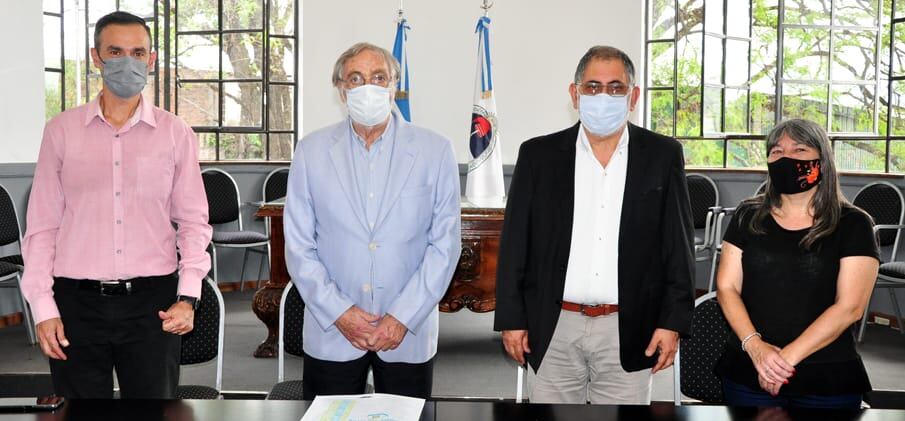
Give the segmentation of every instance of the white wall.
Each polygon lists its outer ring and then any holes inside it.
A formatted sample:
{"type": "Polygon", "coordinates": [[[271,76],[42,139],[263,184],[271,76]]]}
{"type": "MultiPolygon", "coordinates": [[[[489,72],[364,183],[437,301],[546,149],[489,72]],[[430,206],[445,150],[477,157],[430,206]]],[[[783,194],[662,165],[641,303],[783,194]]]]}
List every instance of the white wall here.
{"type": "MultiPolygon", "coordinates": [[[[637,80],[643,80],[643,0],[496,0],[491,12],[494,83],[505,164],[514,164],[520,142],[533,137],[562,129],[577,121],[577,113],[572,110],[567,90],[580,56],[593,44],[609,44],[625,50],[637,65],[637,80]]],[[[408,51],[411,71],[413,123],[435,130],[453,140],[459,162],[468,162],[468,146],[477,45],[474,27],[481,13],[480,0],[428,1],[404,1],[406,16],[410,23],[408,51]]],[[[368,41],[392,50],[398,0],[359,1],[345,0],[302,0],[302,131],[308,133],[342,119],[346,113],[329,81],[335,60],[348,46],[359,41],[368,41]]]]}
{"type": "MultiPolygon", "coordinates": [[[[490,13],[493,20],[492,45],[495,87],[505,163],[514,164],[519,144],[526,139],[566,127],[577,121],[577,114],[571,109],[567,89],[578,60],[590,45],[609,44],[624,49],[635,60],[639,81],[643,79],[643,1],[593,0],[497,0],[490,13]]],[[[468,160],[467,144],[476,58],[475,22],[481,13],[480,0],[432,1],[404,1],[407,18],[412,26],[408,47],[411,70],[413,119],[415,123],[437,131],[453,140],[460,163],[468,160]]],[[[301,59],[302,75],[301,100],[302,131],[307,133],[342,119],[345,111],[329,81],[335,58],[346,48],[357,41],[368,41],[391,49],[399,0],[358,1],[350,0],[301,0],[302,40],[301,59]]],[[[0,49],[3,53],[0,70],[0,162],[32,162],[36,160],[44,122],[42,17],[40,1],[0,0],[0,49]]]]}
{"type": "Polygon", "coordinates": [[[32,162],[36,160],[44,124],[44,108],[42,10],[42,2],[34,0],[0,0],[0,51],[2,55],[0,62],[0,163],[32,162]]]}

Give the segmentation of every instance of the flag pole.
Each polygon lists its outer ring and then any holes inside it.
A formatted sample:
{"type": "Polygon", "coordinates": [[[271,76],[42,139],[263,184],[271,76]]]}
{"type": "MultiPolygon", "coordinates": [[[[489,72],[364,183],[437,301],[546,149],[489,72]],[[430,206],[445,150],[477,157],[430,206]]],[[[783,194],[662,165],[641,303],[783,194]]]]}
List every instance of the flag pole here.
{"type": "Polygon", "coordinates": [[[483,0],[481,8],[484,10],[484,17],[488,17],[489,13],[489,9],[493,7],[494,3],[492,0],[483,0]]]}

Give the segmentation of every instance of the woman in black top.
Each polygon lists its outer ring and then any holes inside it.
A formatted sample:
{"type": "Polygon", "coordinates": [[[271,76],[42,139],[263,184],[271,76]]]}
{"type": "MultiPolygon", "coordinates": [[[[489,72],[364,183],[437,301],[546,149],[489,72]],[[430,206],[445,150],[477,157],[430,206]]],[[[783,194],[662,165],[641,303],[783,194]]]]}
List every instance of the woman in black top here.
{"type": "Polygon", "coordinates": [[[830,143],[824,130],[817,124],[804,120],[788,120],[776,126],[766,139],[769,178],[764,193],[742,202],[725,233],[717,285],[717,297],[726,318],[736,335],[729,340],[716,370],[723,379],[724,396],[729,405],[859,408],[863,393],[870,390],[869,380],[848,328],[861,317],[869,299],[878,271],[878,249],[869,215],[846,201],[840,190],[830,143]]]}

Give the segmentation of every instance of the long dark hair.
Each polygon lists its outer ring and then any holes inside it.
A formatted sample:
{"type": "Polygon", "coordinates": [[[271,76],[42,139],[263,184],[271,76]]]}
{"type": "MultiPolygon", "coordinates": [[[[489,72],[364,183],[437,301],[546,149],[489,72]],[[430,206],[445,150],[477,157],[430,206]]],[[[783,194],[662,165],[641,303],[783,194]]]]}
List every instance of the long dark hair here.
{"type": "MultiPolygon", "coordinates": [[[[767,136],[765,144],[767,156],[785,134],[797,142],[814,148],[819,152],[821,180],[816,187],[817,191],[812,197],[810,204],[814,211],[814,224],[801,241],[800,246],[810,250],[816,241],[833,233],[837,228],[843,207],[851,206],[841,192],[831,144],[825,130],[819,125],[811,121],[800,119],[790,119],[782,122],[775,126],[767,136]]],[[[771,183],[769,177],[763,193],[742,202],[740,209],[754,212],[748,227],[749,231],[756,234],[765,234],[763,223],[774,209],[780,208],[782,203],[780,194],[771,183]]]]}

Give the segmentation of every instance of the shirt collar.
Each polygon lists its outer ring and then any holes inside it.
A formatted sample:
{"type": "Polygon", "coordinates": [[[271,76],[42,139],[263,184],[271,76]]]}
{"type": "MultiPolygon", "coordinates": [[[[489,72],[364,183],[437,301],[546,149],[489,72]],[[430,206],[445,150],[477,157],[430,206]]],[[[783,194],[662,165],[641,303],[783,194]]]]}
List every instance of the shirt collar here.
{"type": "MultiPolygon", "coordinates": [[[[152,127],[156,127],[156,119],[152,103],[145,98],[144,94],[140,94],[139,104],[135,111],[129,120],[128,127],[132,127],[140,121],[144,122],[152,127]]],[[[87,127],[95,118],[105,121],[100,105],[100,99],[103,94],[102,90],[89,105],[89,111],[84,123],[87,127]]]]}
{"type": "MultiPolygon", "coordinates": [[[[393,132],[394,128],[394,121],[396,117],[395,113],[391,112],[387,125],[384,130],[381,134],[370,146],[374,146],[381,142],[383,139],[388,137],[393,132]]],[[[354,129],[351,118],[348,118],[350,130],[352,135],[353,140],[357,142],[360,146],[364,147],[365,143],[364,139],[360,136],[358,134],[354,129]]]]}
{"type": "MultiPolygon", "coordinates": [[[[577,142],[578,146],[587,152],[591,152],[589,141],[584,126],[580,124],[578,138],[577,142]]],[[[629,124],[627,123],[624,128],[615,150],[618,151],[626,149],[628,145],[629,139],[629,124]]]]}

